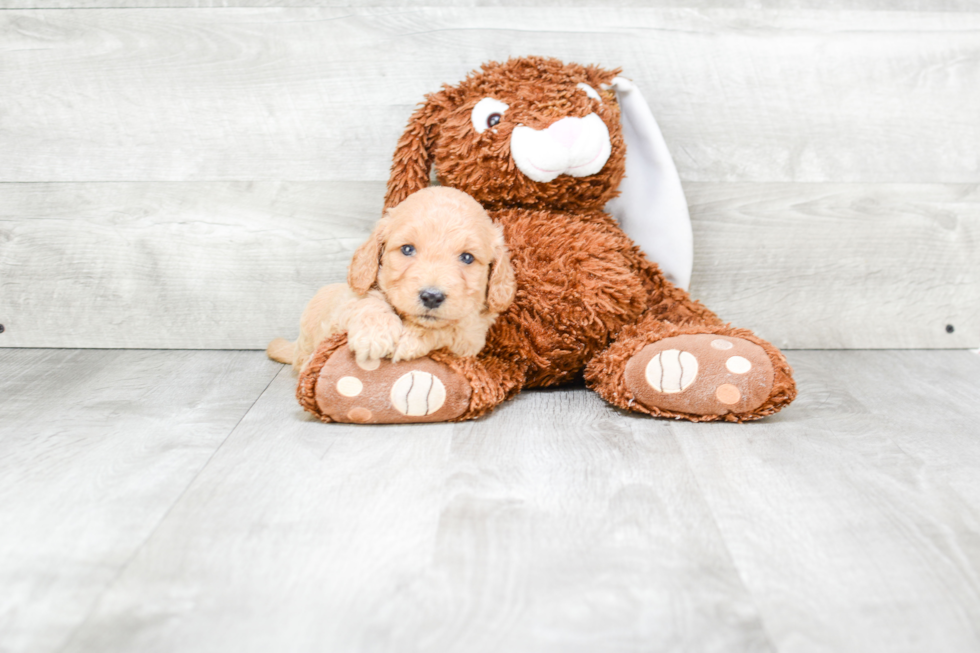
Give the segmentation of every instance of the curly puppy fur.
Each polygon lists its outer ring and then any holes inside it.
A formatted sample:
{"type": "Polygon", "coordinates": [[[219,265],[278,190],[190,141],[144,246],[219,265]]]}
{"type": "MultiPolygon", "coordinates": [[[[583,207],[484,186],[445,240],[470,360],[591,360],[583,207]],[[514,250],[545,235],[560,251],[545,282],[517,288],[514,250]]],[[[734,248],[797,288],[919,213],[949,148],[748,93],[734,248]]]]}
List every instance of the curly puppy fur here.
{"type": "Polygon", "coordinates": [[[348,344],[360,361],[390,357],[393,362],[417,358],[439,348],[461,357],[475,356],[484,346],[487,330],[514,299],[516,285],[501,228],[493,223],[480,204],[461,191],[433,186],[414,193],[385,213],[366,242],[355,252],[348,272],[348,283],[323,287],[308,304],[300,322],[300,335],[295,343],[277,340],[269,345],[269,356],[300,369],[319,344],[339,332],[346,332],[348,344]]]}
{"type": "Polygon", "coordinates": [[[716,315],[665,279],[658,267],[647,259],[602,207],[615,196],[625,170],[625,150],[616,95],[602,88],[621,72],[536,56],[485,64],[460,83],[426,96],[426,102],[414,113],[396,148],[385,205],[396,206],[412,193],[428,186],[432,167],[442,185],[461,189],[479,201],[505,233],[518,288],[515,302],[491,327],[484,350],[477,356],[458,358],[436,350],[431,357],[466,378],[473,390],[468,411],[455,419],[469,419],[483,414],[524,387],[551,386],[584,376],[587,385],[613,404],[625,409],[697,421],[748,421],[771,414],[791,402],[796,393],[789,366],[777,348],[746,331],[725,325],[716,315]],[[750,412],[703,415],[656,410],[640,406],[623,381],[623,371],[630,357],[646,345],[672,335],[711,333],[747,338],[764,348],[774,365],[774,388],[765,403],[750,412]],[[566,117],[581,118],[596,114],[608,129],[610,149],[607,161],[600,171],[587,176],[561,174],[550,181],[535,181],[521,172],[511,153],[511,136],[521,125],[541,130],[566,117]],[[487,97],[507,109],[479,128],[474,107],[487,97]]]}

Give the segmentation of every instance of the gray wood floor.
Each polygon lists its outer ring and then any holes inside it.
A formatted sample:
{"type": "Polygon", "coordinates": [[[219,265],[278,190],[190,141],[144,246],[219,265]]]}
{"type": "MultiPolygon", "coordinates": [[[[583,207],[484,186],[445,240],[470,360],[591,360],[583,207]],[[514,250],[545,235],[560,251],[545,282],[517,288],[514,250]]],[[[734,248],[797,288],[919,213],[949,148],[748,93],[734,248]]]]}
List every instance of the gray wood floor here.
{"type": "Polygon", "coordinates": [[[0,350],[0,652],[67,651],[557,651],[980,651],[980,356],[964,351],[789,351],[800,386],[800,399],[781,415],[748,425],[678,423],[624,414],[580,388],[525,393],[480,422],[405,427],[328,426],[308,419],[293,400],[294,375],[255,351],[0,350]]]}

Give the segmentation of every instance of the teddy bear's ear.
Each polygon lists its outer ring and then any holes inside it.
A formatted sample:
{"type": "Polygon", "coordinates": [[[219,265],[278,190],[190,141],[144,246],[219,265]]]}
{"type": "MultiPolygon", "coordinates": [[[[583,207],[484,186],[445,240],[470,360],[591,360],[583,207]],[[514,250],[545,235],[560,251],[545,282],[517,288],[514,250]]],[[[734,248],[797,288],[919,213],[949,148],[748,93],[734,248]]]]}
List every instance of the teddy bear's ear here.
{"type": "Polygon", "coordinates": [[[426,96],[426,102],[412,114],[406,129],[396,146],[385,198],[385,208],[391,208],[398,205],[411,194],[430,185],[430,169],[433,159],[433,149],[439,118],[444,113],[439,101],[443,93],[437,93],[426,96]]]}
{"type": "Polygon", "coordinates": [[[366,295],[376,281],[380,264],[380,259],[387,235],[387,230],[390,219],[387,210],[384,215],[378,222],[368,239],[355,251],[348,269],[348,286],[355,292],[361,295],[366,295]]]}
{"type": "Polygon", "coordinates": [[[606,210],[617,219],[623,229],[658,266],[672,284],[685,289],[689,287],[693,263],[693,239],[688,207],[677,171],[661,132],[645,99],[631,81],[617,76],[608,87],[615,90],[620,107],[623,137],[626,144],[625,176],[619,187],[620,195],[606,205],[606,210]]]}

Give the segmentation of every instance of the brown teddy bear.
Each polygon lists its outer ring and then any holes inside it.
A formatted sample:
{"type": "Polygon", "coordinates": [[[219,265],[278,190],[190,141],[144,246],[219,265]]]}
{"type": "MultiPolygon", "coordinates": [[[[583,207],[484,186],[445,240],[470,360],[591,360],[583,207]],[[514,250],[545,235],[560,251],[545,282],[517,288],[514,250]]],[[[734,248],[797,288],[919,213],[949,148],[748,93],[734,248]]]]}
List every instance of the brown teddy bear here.
{"type": "MultiPolygon", "coordinates": [[[[645,129],[633,116],[621,125],[621,102],[614,91],[629,84],[614,71],[533,56],[484,65],[461,83],[428,96],[397,145],[385,202],[387,209],[429,184],[432,166],[440,183],[466,192],[480,202],[504,232],[518,289],[515,301],[490,329],[485,347],[476,357],[457,357],[442,349],[415,360],[360,367],[340,334],[324,341],[301,373],[297,393],[302,406],[325,421],[384,423],[463,420],[479,417],[524,388],[555,386],[583,377],[586,385],[612,404],[627,410],[694,421],[749,421],[775,413],[794,399],[796,392],[790,367],[779,350],[747,330],[727,326],[652,263],[604,208],[617,196],[628,166],[623,129],[645,129]],[[357,379],[362,392],[352,397],[338,391],[349,376],[357,379]]],[[[676,282],[690,272],[681,262],[670,276],[676,282]]]]}

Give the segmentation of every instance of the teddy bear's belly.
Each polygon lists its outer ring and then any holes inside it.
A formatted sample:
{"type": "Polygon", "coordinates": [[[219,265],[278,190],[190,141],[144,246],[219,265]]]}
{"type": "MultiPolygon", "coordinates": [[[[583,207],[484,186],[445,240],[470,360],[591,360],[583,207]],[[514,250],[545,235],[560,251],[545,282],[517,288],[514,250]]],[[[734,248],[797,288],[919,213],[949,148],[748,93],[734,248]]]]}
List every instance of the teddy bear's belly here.
{"type": "Polygon", "coordinates": [[[633,244],[611,219],[601,213],[591,218],[539,211],[509,209],[490,212],[491,217],[503,226],[516,277],[518,289],[515,303],[498,320],[488,335],[487,352],[526,363],[527,387],[551,385],[573,379],[591,358],[603,350],[624,325],[635,322],[649,304],[649,294],[640,275],[627,255],[633,244]]]}

